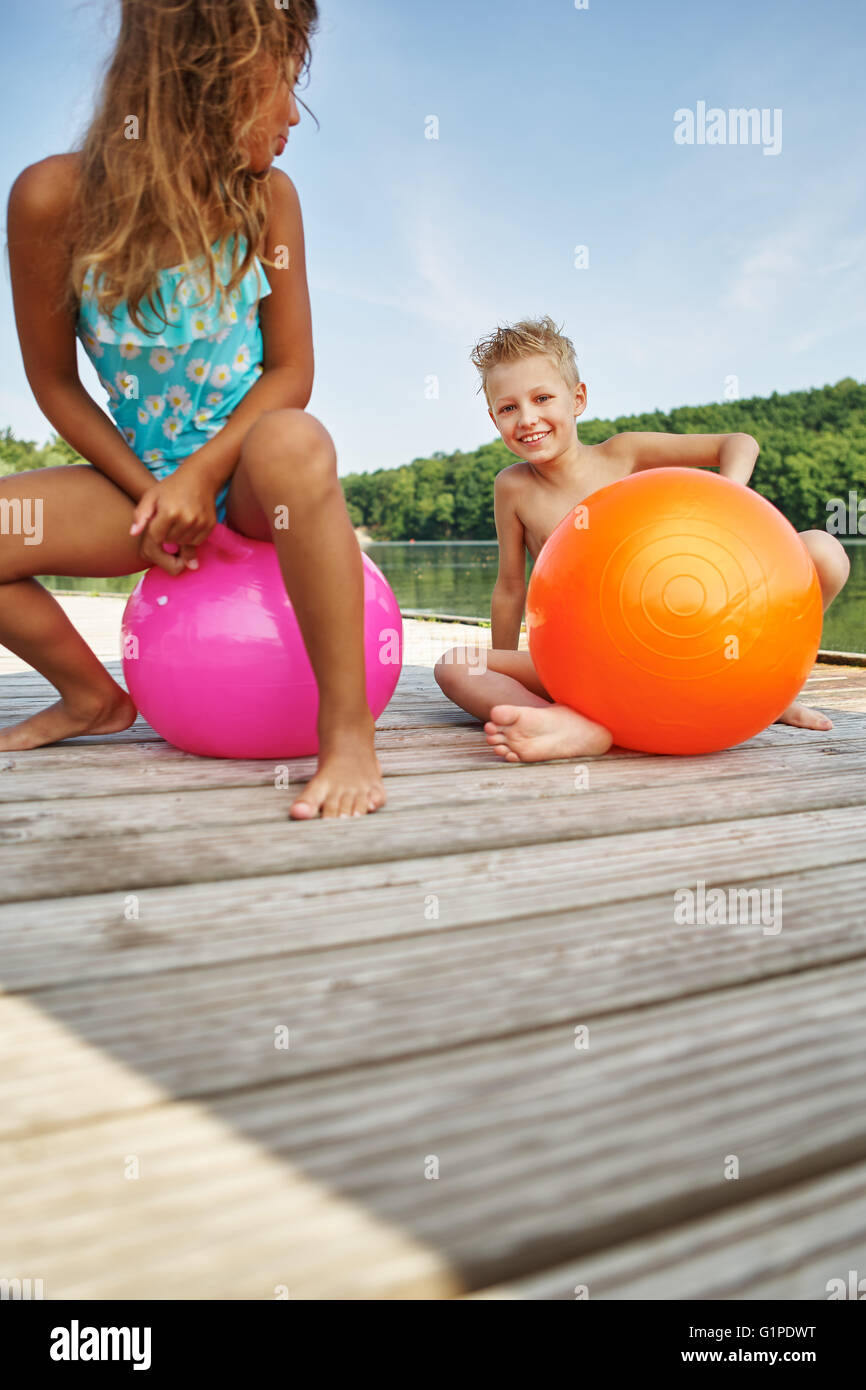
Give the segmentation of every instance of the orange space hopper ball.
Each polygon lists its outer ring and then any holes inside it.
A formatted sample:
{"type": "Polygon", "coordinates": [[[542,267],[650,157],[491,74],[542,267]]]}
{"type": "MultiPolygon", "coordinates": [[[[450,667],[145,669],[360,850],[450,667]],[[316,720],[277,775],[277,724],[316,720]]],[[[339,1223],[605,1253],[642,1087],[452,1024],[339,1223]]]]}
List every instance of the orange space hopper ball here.
{"type": "Polygon", "coordinates": [[[608,728],[618,746],[651,753],[696,754],[724,749],[752,737],[777,718],[798,693],[815,660],[822,630],[822,597],[814,563],[797,533],[774,506],[751,489],[697,468],[674,467],[643,471],[596,491],[563,519],[541,550],[531,576],[526,602],[530,653],[541,681],[556,702],[566,704],[608,728]]]}

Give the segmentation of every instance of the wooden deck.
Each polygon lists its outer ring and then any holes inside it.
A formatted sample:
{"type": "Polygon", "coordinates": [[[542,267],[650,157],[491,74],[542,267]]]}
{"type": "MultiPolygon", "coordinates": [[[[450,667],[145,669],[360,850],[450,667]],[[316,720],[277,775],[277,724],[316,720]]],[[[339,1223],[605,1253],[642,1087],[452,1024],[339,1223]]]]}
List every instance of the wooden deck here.
{"type": "MultiPolygon", "coordinates": [[[[593,1298],[824,1299],[827,1279],[866,1275],[866,811],[866,670],[819,665],[809,695],[837,721],[827,735],[774,727],[732,752],[680,760],[617,753],[582,765],[501,766],[488,749],[479,725],[444,701],[430,674],[437,653],[468,632],[409,622],[408,662],[378,738],[390,804],[365,821],[290,823],[272,763],[199,760],[168,747],[141,722],[127,733],[0,759],[0,1014],[5,1062],[0,1086],[0,1278],[42,1278],[46,1298],[412,1298],[573,1299],[579,1285],[593,1298]],[[698,885],[764,889],[774,921],[679,925],[674,895],[698,885]]],[[[46,685],[9,657],[0,667],[0,719],[4,724],[45,702],[46,685]]],[[[70,611],[106,659],[114,653],[120,601],[69,599],[70,611]]],[[[309,762],[290,765],[294,786],[312,771],[309,762]]]]}

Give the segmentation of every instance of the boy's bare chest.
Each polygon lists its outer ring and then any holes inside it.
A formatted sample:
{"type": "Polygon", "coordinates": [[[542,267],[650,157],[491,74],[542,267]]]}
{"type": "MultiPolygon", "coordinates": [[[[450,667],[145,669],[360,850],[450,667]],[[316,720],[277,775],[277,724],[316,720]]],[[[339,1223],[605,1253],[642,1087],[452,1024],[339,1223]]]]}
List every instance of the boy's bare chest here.
{"type": "Polygon", "coordinates": [[[528,490],[521,507],[521,520],[523,524],[526,547],[534,560],[548,537],[570,511],[609,479],[590,480],[581,488],[559,490],[555,492],[543,492],[528,490]]]}

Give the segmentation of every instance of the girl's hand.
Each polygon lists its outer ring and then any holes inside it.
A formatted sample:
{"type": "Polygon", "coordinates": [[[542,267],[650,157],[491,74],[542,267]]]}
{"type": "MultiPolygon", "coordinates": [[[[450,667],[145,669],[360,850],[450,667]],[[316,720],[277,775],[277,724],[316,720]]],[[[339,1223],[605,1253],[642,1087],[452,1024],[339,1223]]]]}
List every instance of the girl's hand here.
{"type": "Polygon", "coordinates": [[[143,534],[139,553],[148,565],[155,564],[172,574],[178,574],[186,568],[198,568],[196,547],[206,539],[217,520],[213,489],[193,474],[183,474],[180,469],[169,477],[157,483],[143,494],[135,509],[130,535],[143,534]],[[163,547],[164,542],[178,547],[178,554],[169,554],[163,547]]]}

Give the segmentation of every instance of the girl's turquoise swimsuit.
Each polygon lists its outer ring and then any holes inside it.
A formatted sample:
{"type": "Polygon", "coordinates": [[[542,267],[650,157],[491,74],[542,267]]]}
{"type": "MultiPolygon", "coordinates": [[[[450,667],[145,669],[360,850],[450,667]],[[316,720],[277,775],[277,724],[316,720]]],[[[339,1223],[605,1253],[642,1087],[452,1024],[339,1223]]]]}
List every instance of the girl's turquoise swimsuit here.
{"type": "MultiPolygon", "coordinates": [[[[116,307],[110,318],[97,312],[93,294],[93,266],[86,272],[75,330],[107,393],[111,415],[132,449],[158,481],[171,475],[182,461],[220,430],[262,372],[263,346],[259,317],[259,300],[271,292],[260,261],[256,258],[241,283],[227,296],[222,315],[214,304],[203,304],[209,290],[206,271],[182,264],[162,270],[159,277],[167,325],[143,303],[140,311],[147,335],[131,323],[125,303],[116,307]]],[[[227,239],[218,268],[222,284],[228,283],[233,238],[227,239]]],[[[224,521],[229,482],[216,495],[217,519],[224,521]]]]}

